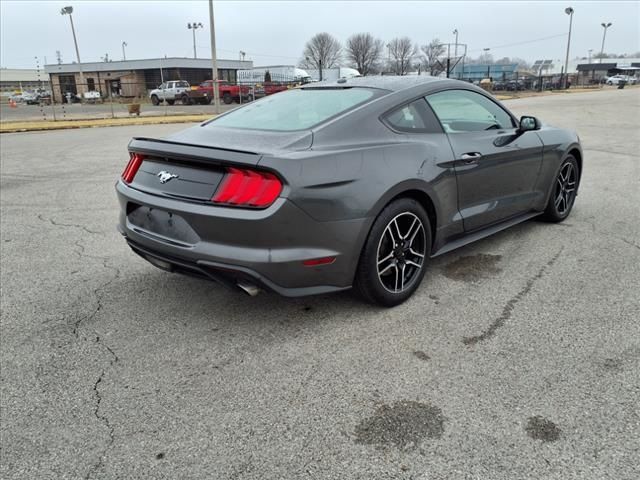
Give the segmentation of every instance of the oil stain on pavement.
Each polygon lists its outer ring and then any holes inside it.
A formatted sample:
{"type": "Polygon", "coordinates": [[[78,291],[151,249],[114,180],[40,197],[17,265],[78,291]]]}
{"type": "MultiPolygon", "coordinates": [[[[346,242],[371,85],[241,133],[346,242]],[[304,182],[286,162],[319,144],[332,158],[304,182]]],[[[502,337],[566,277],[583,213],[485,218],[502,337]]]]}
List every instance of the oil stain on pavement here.
{"type": "Polygon", "coordinates": [[[425,438],[440,438],[444,431],[444,419],[441,409],[431,405],[413,401],[401,401],[378,407],[374,415],[360,422],[356,427],[355,431],[356,443],[368,445],[393,446],[403,450],[414,450],[425,438]]]}
{"type": "Polygon", "coordinates": [[[540,416],[529,417],[525,430],[529,437],[544,442],[552,442],[558,440],[560,436],[561,430],[557,427],[555,423],[540,416]]]}
{"type": "Polygon", "coordinates": [[[449,278],[455,280],[469,282],[474,282],[500,273],[501,269],[496,266],[501,259],[501,255],[481,254],[469,256],[463,256],[448,264],[444,268],[444,275],[449,278]]]}
{"type": "Polygon", "coordinates": [[[413,354],[414,356],[423,361],[427,361],[430,360],[430,357],[426,352],[422,351],[414,351],[413,354]]]}

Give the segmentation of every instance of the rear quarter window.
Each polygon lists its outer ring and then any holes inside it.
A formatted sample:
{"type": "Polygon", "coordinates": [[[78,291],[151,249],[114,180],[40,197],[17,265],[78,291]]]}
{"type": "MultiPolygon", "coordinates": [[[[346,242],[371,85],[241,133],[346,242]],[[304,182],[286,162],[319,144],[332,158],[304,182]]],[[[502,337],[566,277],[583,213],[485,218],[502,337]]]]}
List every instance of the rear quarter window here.
{"type": "Polygon", "coordinates": [[[240,108],[211,121],[206,125],[243,129],[290,131],[308,129],[369,101],[383,92],[378,90],[363,88],[333,89],[295,89],[274,94],[240,108]]]}

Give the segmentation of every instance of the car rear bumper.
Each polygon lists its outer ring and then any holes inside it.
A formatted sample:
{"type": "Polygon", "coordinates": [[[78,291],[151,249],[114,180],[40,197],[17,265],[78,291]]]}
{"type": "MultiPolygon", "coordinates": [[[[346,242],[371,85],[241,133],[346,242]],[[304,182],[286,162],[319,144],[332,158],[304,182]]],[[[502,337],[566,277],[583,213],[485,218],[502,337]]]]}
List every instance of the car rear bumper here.
{"type": "Polygon", "coordinates": [[[150,194],[131,188],[119,180],[116,189],[121,208],[118,228],[134,251],[158,267],[212,279],[229,286],[242,282],[249,283],[285,296],[300,296],[324,293],[350,288],[359,256],[363,233],[368,223],[365,219],[329,222],[317,222],[289,200],[281,198],[265,210],[252,210],[193,203],[150,194]],[[335,262],[326,265],[310,267],[303,265],[303,260],[335,256],[335,262]],[[144,214],[150,219],[139,219],[144,214]]]}

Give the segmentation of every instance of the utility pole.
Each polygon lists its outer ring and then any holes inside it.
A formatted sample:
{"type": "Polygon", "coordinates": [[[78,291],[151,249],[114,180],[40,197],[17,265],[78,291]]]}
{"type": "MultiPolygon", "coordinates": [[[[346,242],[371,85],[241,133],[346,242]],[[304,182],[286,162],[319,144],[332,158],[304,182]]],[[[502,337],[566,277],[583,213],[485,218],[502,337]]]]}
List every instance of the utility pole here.
{"type": "Polygon", "coordinates": [[[122,42],[122,47],[123,61],[126,61],[126,58],[125,47],[128,46],[127,42],[125,41],[122,42]]]}
{"type": "Polygon", "coordinates": [[[565,13],[570,16],[570,21],[567,47],[565,60],[564,71],[563,84],[563,88],[566,89],[568,84],[568,63],[570,48],[571,35],[572,27],[572,20],[574,12],[574,9],[570,7],[565,8],[565,13]]]}
{"type": "MultiPolygon", "coordinates": [[[[490,70],[490,65],[488,61],[487,62],[487,77],[490,81],[491,77],[490,70]]],[[[485,55],[488,55],[488,53],[490,50],[490,48],[483,48],[483,50],[485,53],[485,55]]]]}
{"type": "MultiPolygon", "coordinates": [[[[81,88],[84,84],[84,79],[77,40],[73,21],[72,17],[73,7],[71,6],[67,6],[62,8],[60,12],[61,15],[69,15],[72,31],[76,53],[79,71],[80,81],[81,88]]],[[[78,89],[78,93],[79,93],[82,100],[82,96],[81,89],[78,89]]]]}
{"type": "Polygon", "coordinates": [[[199,22],[198,23],[194,22],[192,23],[188,23],[188,29],[191,29],[193,34],[193,43],[194,59],[198,58],[197,57],[196,46],[196,42],[195,33],[198,28],[203,28],[203,24],[199,22]]]}
{"type": "Polygon", "coordinates": [[[319,59],[318,63],[319,67],[319,80],[322,81],[323,79],[322,63],[322,59],[319,59]]]}
{"type": "Polygon", "coordinates": [[[602,63],[602,61],[604,53],[604,48],[606,35],[607,29],[613,24],[610,22],[606,23],[601,23],[601,25],[604,29],[602,43],[600,55],[600,59],[599,63],[602,63]]]}
{"type": "Polygon", "coordinates": [[[456,28],[453,32],[454,35],[455,33],[455,44],[454,57],[458,58],[457,57],[458,39],[458,31],[456,28]]]}
{"type": "Polygon", "coordinates": [[[215,113],[220,114],[219,92],[218,79],[217,58],[216,53],[215,32],[213,0],[209,0],[209,10],[210,32],[212,63],[212,84],[214,97],[215,113]]]}

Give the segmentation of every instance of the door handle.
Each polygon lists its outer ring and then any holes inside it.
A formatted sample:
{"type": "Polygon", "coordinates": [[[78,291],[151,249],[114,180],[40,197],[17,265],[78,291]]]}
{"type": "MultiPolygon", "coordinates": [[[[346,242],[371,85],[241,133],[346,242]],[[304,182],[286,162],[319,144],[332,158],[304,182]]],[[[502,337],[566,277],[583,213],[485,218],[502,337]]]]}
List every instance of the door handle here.
{"type": "Polygon", "coordinates": [[[482,156],[482,154],[478,152],[471,152],[469,153],[465,153],[461,155],[461,159],[464,163],[468,164],[472,164],[477,162],[482,156]]]}

